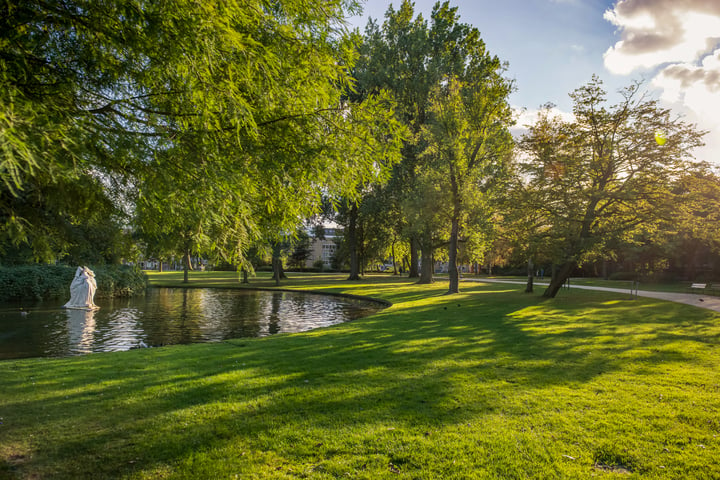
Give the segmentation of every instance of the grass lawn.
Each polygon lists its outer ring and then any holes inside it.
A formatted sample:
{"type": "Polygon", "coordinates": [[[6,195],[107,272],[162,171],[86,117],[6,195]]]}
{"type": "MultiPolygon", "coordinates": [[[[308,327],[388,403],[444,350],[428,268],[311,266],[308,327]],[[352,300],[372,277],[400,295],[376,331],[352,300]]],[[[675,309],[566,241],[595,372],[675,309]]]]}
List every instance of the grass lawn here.
{"type": "MultiPolygon", "coordinates": [[[[595,277],[572,277],[570,280],[571,285],[576,285],[613,288],[626,290],[629,291],[639,286],[639,290],[664,292],[685,293],[701,293],[715,295],[719,294],[720,291],[701,292],[690,290],[690,285],[694,282],[684,281],[680,281],[660,283],[644,282],[636,283],[630,280],[607,280],[595,277]]],[[[502,276],[494,275],[489,277],[485,275],[464,274],[464,278],[479,279],[487,278],[499,280],[508,280],[522,282],[527,282],[527,276],[502,276]]],[[[538,289],[544,290],[547,287],[541,286],[537,284],[547,284],[551,281],[549,276],[544,276],[541,280],[540,277],[534,277],[534,281],[538,289]]],[[[440,276],[447,277],[447,273],[440,276]]]]}
{"type": "MultiPolygon", "coordinates": [[[[466,283],[461,294],[445,297],[446,283],[424,286],[388,276],[370,276],[360,282],[345,282],[340,275],[293,275],[282,287],[371,296],[390,301],[394,305],[371,317],[307,333],[55,359],[0,361],[0,478],[45,479],[187,479],[315,479],[620,478],[720,479],[720,314],[679,304],[580,290],[562,291],[554,301],[522,293],[523,285],[466,283]]],[[[234,273],[191,273],[191,286],[238,286],[234,273]]],[[[151,281],[157,285],[179,285],[182,273],[154,273],[151,281]]],[[[257,278],[253,286],[272,286],[268,278],[257,278]]]]}

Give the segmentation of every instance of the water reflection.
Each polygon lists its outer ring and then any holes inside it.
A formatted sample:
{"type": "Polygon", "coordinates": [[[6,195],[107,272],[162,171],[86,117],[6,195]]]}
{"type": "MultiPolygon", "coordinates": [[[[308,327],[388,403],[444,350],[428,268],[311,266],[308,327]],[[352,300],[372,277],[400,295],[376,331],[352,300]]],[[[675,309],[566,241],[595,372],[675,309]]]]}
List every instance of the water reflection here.
{"type": "Polygon", "coordinates": [[[31,306],[23,305],[30,313],[21,314],[20,304],[0,304],[0,359],[42,356],[60,356],[85,354],[93,352],[128,350],[141,344],[160,345],[221,341],[230,338],[267,336],[279,333],[298,332],[331,325],[368,315],[380,308],[377,304],[344,298],[297,293],[238,290],[192,289],[150,289],[145,296],[128,299],[111,299],[95,302],[102,308],[94,311],[70,310],[60,309],[61,303],[42,303],[31,306]]]}
{"type": "Polygon", "coordinates": [[[71,349],[78,353],[91,353],[94,341],[95,323],[95,311],[90,311],[71,309],[67,309],[65,312],[67,316],[67,322],[68,342],[71,349]]]}

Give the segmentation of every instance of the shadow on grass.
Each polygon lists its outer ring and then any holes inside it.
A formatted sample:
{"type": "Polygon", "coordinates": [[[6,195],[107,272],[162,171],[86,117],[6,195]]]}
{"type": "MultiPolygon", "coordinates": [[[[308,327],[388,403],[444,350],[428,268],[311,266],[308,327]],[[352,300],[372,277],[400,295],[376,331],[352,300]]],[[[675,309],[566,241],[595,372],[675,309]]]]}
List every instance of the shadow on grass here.
{"type": "Polygon", "coordinates": [[[557,387],[580,388],[598,376],[627,370],[629,360],[646,363],[693,362],[692,354],[681,346],[687,342],[718,345],[717,315],[696,309],[651,300],[615,301],[611,296],[586,292],[570,293],[557,301],[549,301],[499,285],[467,287],[460,296],[443,296],[444,286],[428,287],[405,285],[404,291],[388,292],[389,280],[375,280],[377,286],[342,287],[347,293],[380,294],[395,305],[374,316],[335,327],[296,335],[280,335],[272,338],[235,340],[217,344],[162,348],[57,360],[31,360],[0,363],[2,423],[0,431],[0,470],[26,477],[36,472],[51,478],[113,478],[142,471],[160,473],[180,467],[199,476],[215,456],[242,472],[291,459],[299,464],[318,463],[329,455],[346,455],[351,463],[377,454],[378,442],[388,442],[396,428],[421,438],[433,429],[479,422],[496,415],[521,415],[557,387]]]}

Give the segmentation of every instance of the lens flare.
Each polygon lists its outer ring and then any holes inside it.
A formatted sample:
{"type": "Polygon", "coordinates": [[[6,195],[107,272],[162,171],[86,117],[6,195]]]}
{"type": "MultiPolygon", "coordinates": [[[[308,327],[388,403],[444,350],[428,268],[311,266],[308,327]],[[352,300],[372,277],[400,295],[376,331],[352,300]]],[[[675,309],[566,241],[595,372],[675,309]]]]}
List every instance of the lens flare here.
{"type": "Polygon", "coordinates": [[[662,130],[656,130],[655,133],[655,139],[656,143],[660,146],[662,146],[666,143],[667,139],[666,133],[662,130]]]}

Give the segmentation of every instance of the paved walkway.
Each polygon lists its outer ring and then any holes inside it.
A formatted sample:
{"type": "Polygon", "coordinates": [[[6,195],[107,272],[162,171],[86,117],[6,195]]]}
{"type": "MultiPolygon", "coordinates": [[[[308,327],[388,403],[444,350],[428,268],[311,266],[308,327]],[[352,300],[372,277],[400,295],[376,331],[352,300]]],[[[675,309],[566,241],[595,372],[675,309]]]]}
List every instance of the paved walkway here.
{"type": "MultiPolygon", "coordinates": [[[[663,292],[653,291],[637,290],[637,296],[652,298],[687,304],[715,311],[720,312],[720,297],[705,295],[685,293],[663,292]]],[[[577,285],[573,285],[571,280],[571,288],[602,291],[620,293],[630,295],[630,289],[626,289],[603,287],[577,285]]],[[[462,278],[463,281],[518,284],[525,285],[526,281],[492,279],[472,278],[462,278]]],[[[540,286],[545,287],[549,283],[534,282],[534,286],[540,286]]]]}

